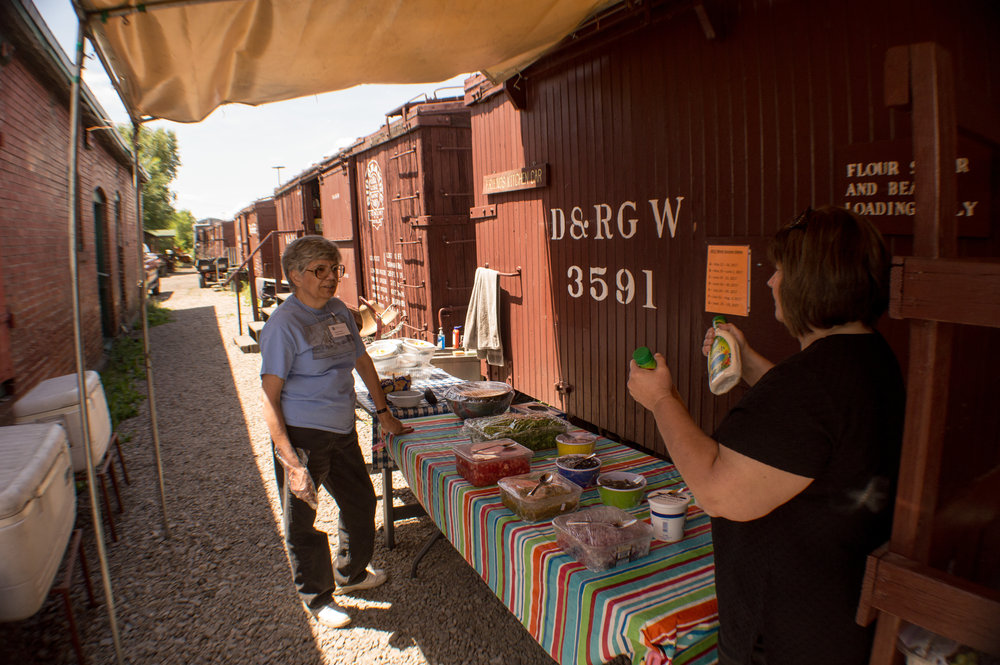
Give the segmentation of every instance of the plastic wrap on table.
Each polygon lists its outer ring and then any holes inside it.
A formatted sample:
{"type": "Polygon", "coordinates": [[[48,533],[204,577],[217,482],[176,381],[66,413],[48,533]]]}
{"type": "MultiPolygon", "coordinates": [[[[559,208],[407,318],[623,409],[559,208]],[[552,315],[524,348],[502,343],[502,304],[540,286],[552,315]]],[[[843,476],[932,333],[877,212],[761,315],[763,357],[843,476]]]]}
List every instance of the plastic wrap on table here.
{"type": "Polygon", "coordinates": [[[533,472],[499,479],[499,484],[502,503],[526,522],[539,522],[576,509],[583,490],[579,486],[561,476],[551,472],[533,472]],[[546,473],[551,475],[548,481],[540,484],[542,477],[546,473]]]}
{"type": "Polygon", "coordinates": [[[630,513],[618,508],[606,506],[596,506],[556,517],[553,521],[557,544],[561,549],[593,571],[606,570],[622,563],[633,561],[645,557],[649,553],[653,530],[648,523],[634,519],[630,513]]]}
{"type": "Polygon", "coordinates": [[[485,441],[501,438],[509,438],[534,451],[547,450],[556,447],[556,437],[569,429],[569,422],[553,416],[536,414],[506,413],[501,415],[465,420],[463,431],[475,442],[485,441]]]}
{"type": "Polygon", "coordinates": [[[496,484],[501,478],[528,473],[531,465],[532,451],[509,439],[501,439],[492,441],[455,445],[454,450],[457,472],[471,484],[478,487],[496,484]]]}
{"type": "Polygon", "coordinates": [[[916,625],[905,623],[898,633],[897,646],[906,657],[906,665],[1000,665],[1000,658],[993,657],[960,644],[955,641],[936,634],[916,625]]]}

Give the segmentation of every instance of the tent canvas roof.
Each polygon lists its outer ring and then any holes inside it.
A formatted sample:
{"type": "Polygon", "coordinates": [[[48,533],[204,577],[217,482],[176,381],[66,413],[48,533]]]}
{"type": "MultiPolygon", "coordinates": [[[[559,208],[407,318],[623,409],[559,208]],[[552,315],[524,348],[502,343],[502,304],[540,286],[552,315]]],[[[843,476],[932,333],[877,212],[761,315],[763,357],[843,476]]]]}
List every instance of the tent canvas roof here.
{"type": "Polygon", "coordinates": [[[481,71],[496,82],[512,76],[552,48],[589,16],[620,0],[364,0],[150,0],[138,6],[122,4],[122,0],[73,0],[88,16],[88,29],[127,107],[136,118],[153,117],[185,122],[199,122],[220,105],[236,102],[254,105],[347,88],[364,83],[426,83],[444,80],[466,72],[481,71]]]}

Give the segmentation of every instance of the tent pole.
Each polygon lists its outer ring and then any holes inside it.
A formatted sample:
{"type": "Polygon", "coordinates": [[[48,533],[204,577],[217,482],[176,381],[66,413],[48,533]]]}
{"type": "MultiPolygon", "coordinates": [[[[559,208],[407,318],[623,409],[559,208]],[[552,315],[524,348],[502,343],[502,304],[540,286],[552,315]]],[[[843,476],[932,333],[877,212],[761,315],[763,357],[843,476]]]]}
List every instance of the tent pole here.
{"type": "Polygon", "coordinates": [[[118,665],[124,663],[116,616],[101,517],[96,492],[92,444],[90,432],[81,318],[77,228],[78,222],[78,169],[79,153],[78,149],[80,118],[80,102],[84,56],[84,24],[81,18],[79,24],[76,51],[76,58],[70,105],[70,144],[68,188],[69,218],[69,260],[71,276],[75,358],[76,362],[83,441],[86,459],[87,486],[90,499],[93,525],[109,619],[118,665]]]}
{"type": "Polygon", "coordinates": [[[160,446],[152,364],[150,355],[148,317],[147,319],[148,289],[144,251],[142,191],[139,181],[139,139],[140,125],[133,115],[132,130],[133,174],[133,184],[135,189],[139,264],[142,276],[140,300],[141,304],[141,320],[143,347],[150,418],[150,425],[158,478],[161,508],[163,533],[165,538],[171,538],[166,508],[163,471],[160,446]]]}

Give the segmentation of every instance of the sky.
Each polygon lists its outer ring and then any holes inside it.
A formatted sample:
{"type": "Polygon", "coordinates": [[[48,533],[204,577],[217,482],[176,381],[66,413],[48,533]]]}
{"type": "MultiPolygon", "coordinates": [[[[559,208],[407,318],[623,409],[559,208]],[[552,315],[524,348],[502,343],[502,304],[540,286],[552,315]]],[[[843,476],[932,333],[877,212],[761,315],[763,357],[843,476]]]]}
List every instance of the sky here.
{"type": "MultiPolygon", "coordinates": [[[[279,181],[284,183],[358,138],[374,133],[385,121],[385,113],[420,95],[447,97],[461,94],[460,86],[468,75],[464,74],[444,82],[408,85],[365,85],[345,90],[253,107],[233,104],[221,107],[200,123],[180,123],[158,120],[143,125],[150,129],[167,128],[176,133],[182,165],[170,188],[176,195],[175,210],[189,210],[197,220],[212,217],[227,220],[256,200],[272,195],[279,181]]],[[[36,8],[71,60],[77,33],[77,21],[69,0],[33,0],[36,8]]],[[[114,123],[129,123],[128,117],[97,57],[92,55],[85,60],[84,80],[114,123]]],[[[94,53],[88,41],[87,53],[94,53]]]]}

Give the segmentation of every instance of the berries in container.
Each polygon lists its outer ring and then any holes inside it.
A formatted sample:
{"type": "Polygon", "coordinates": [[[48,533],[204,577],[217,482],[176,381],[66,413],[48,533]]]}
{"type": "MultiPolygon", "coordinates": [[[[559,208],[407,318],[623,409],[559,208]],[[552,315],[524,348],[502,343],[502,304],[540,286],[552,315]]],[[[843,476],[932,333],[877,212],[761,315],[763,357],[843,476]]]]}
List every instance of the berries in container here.
{"type": "Polygon", "coordinates": [[[559,473],[563,476],[584,488],[592,486],[601,469],[601,460],[595,456],[573,454],[557,457],[556,464],[559,473]]]}
{"type": "Polygon", "coordinates": [[[502,503],[526,522],[539,522],[576,509],[582,492],[582,488],[556,473],[539,471],[520,475],[506,477],[499,480],[499,484],[502,503]],[[542,477],[546,472],[549,476],[547,482],[542,482],[542,477]]]}
{"type": "Polygon", "coordinates": [[[558,516],[553,521],[557,545],[566,553],[582,563],[591,571],[603,571],[621,564],[640,559],[648,555],[653,533],[652,527],[644,521],[636,519],[626,511],[615,507],[596,506],[558,516]]]}
{"type": "Polygon", "coordinates": [[[480,487],[495,484],[502,478],[530,472],[532,452],[514,441],[506,438],[492,441],[457,445],[454,447],[456,470],[466,480],[474,486],[480,487]]]}

